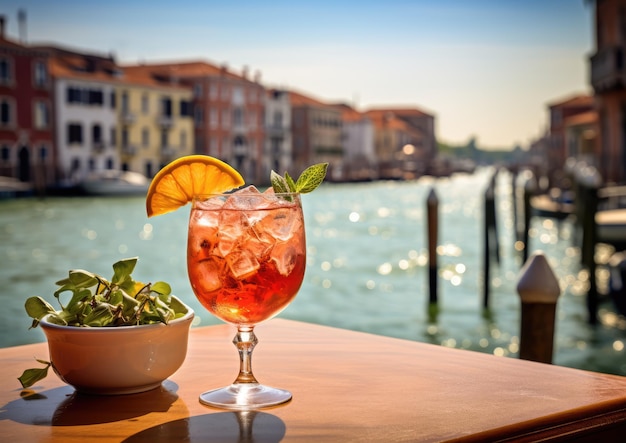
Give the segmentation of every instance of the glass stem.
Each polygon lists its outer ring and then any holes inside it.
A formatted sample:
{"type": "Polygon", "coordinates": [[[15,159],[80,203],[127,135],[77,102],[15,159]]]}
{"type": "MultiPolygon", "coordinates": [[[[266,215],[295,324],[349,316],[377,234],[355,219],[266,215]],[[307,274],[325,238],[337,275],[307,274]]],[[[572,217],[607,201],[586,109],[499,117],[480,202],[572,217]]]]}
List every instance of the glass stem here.
{"type": "Polygon", "coordinates": [[[237,347],[240,359],[240,369],[235,384],[246,383],[258,383],[254,376],[252,371],[251,360],[252,353],[254,348],[259,341],[253,331],[254,327],[246,327],[240,326],[233,340],[233,344],[237,347]]]}

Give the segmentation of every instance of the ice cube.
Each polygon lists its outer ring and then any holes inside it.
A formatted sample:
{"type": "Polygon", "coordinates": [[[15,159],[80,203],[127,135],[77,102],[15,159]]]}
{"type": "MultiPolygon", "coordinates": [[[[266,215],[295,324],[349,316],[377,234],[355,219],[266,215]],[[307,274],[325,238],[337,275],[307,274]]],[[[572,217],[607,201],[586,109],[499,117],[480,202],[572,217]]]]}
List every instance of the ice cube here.
{"type": "Polygon", "coordinates": [[[235,192],[231,194],[224,204],[224,209],[251,210],[263,207],[265,200],[259,190],[254,186],[252,185],[235,192]]]}
{"type": "Polygon", "coordinates": [[[289,208],[284,208],[274,209],[267,214],[263,219],[256,223],[255,230],[258,233],[265,233],[278,240],[287,241],[297,232],[302,229],[300,215],[293,207],[289,208]]]}
{"type": "Polygon", "coordinates": [[[215,258],[208,258],[197,263],[193,270],[190,269],[190,277],[192,273],[194,277],[189,279],[191,280],[194,291],[200,294],[206,294],[221,288],[222,284],[220,278],[225,272],[225,264],[223,259],[215,258]]]}
{"type": "Polygon", "coordinates": [[[189,237],[188,244],[189,257],[193,260],[202,260],[210,256],[216,243],[217,229],[216,227],[205,227],[195,226],[193,229],[193,235],[189,237]]]}
{"type": "Polygon", "coordinates": [[[275,241],[273,238],[266,233],[262,232],[258,233],[253,225],[250,229],[250,234],[245,242],[245,246],[247,250],[251,252],[257,258],[262,261],[267,255],[273,246],[275,241]]]}
{"type": "Polygon", "coordinates": [[[194,207],[201,210],[217,210],[221,208],[224,204],[225,200],[216,196],[214,197],[207,198],[203,200],[199,200],[195,202],[194,207]]]}
{"type": "Polygon", "coordinates": [[[270,256],[280,274],[287,277],[294,269],[297,259],[297,250],[293,245],[283,242],[278,242],[273,248],[270,256]]]}
{"type": "Polygon", "coordinates": [[[221,210],[219,216],[218,250],[222,257],[226,257],[241,241],[245,233],[249,227],[249,223],[246,217],[241,211],[233,210],[221,210]]]}
{"type": "Polygon", "coordinates": [[[245,249],[239,248],[230,253],[226,258],[228,265],[233,276],[234,277],[239,280],[249,277],[255,273],[259,269],[260,265],[255,256],[250,252],[245,249]]]}

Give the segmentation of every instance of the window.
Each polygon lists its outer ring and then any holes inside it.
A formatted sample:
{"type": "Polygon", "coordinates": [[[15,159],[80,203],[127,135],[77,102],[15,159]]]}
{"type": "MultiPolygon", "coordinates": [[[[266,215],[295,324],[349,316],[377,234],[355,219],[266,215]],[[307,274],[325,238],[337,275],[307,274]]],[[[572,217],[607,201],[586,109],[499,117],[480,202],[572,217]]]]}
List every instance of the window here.
{"type": "Polygon", "coordinates": [[[233,125],[235,126],[239,126],[243,125],[244,121],[244,117],[243,110],[240,108],[235,108],[233,114],[233,125]]]}
{"type": "Polygon", "coordinates": [[[127,148],[129,145],[129,136],[127,128],[124,127],[121,132],[121,145],[123,148],[127,148]]]}
{"type": "Polygon", "coordinates": [[[255,111],[251,111],[249,114],[248,119],[249,117],[249,123],[250,129],[256,129],[257,118],[257,114],[255,111]]]}
{"type": "Polygon", "coordinates": [[[0,150],[0,158],[2,161],[3,162],[7,163],[10,159],[10,150],[9,146],[5,145],[4,144],[0,150]]]}
{"type": "Polygon", "coordinates": [[[68,87],[66,94],[66,99],[67,103],[73,103],[91,105],[97,105],[102,106],[104,102],[104,95],[102,89],[92,89],[73,87],[68,87]]]}
{"type": "Polygon", "coordinates": [[[11,83],[12,79],[11,66],[10,60],[6,58],[0,58],[0,84],[7,84],[11,83]]]}
{"type": "Polygon", "coordinates": [[[203,123],[203,117],[204,119],[203,113],[203,109],[198,107],[196,107],[194,111],[194,121],[197,126],[201,126],[203,123]]]}
{"type": "Polygon", "coordinates": [[[202,97],[203,87],[202,89],[202,84],[198,83],[194,85],[194,91],[193,89],[194,97],[198,98],[202,97]]]}
{"type": "Polygon", "coordinates": [[[162,97],[161,102],[161,115],[167,117],[171,117],[172,115],[172,102],[170,98],[168,97],[162,97]]]}
{"type": "Polygon", "coordinates": [[[111,109],[114,109],[116,105],[116,96],[115,91],[111,91],[110,96],[110,105],[111,109]]]}
{"type": "Polygon", "coordinates": [[[211,109],[210,112],[210,127],[213,128],[217,128],[218,126],[218,114],[216,109],[211,109]]]}
{"type": "Polygon", "coordinates": [[[67,127],[67,136],[68,144],[79,143],[77,144],[82,144],[83,139],[82,128],[82,124],[70,123],[67,127]]]}
{"type": "Polygon", "coordinates": [[[121,108],[123,112],[129,112],[129,103],[128,94],[125,90],[122,94],[121,99],[121,108]]]}
{"type": "Polygon", "coordinates": [[[281,128],[283,124],[283,115],[281,111],[275,111],[273,115],[273,127],[277,128],[281,128]]]}
{"type": "Polygon", "coordinates": [[[180,115],[182,116],[191,117],[192,115],[192,107],[190,102],[185,100],[181,100],[180,105],[180,115]]]}
{"type": "Polygon", "coordinates": [[[143,128],[142,131],[142,146],[144,147],[148,147],[149,145],[149,132],[148,128],[143,128]]]}
{"type": "Polygon", "coordinates": [[[48,73],[46,64],[42,61],[36,61],[34,67],[34,82],[37,87],[43,87],[47,86],[48,80],[48,73]]]}
{"type": "Polygon", "coordinates": [[[148,114],[149,110],[149,99],[148,95],[144,93],[142,96],[141,101],[141,109],[143,114],[148,114]]]}
{"type": "Polygon", "coordinates": [[[11,124],[13,120],[13,115],[12,108],[11,104],[9,100],[5,98],[0,98],[0,126],[7,126],[11,124]]]}
{"type": "Polygon", "coordinates": [[[216,84],[211,84],[210,87],[210,92],[209,92],[211,100],[212,99],[217,99],[218,95],[218,88],[216,84]]]}
{"type": "Polygon", "coordinates": [[[115,127],[111,127],[110,132],[110,136],[111,146],[115,146],[116,144],[116,131],[115,127]]]}
{"type": "Polygon", "coordinates": [[[94,144],[98,144],[102,143],[102,129],[100,125],[95,123],[92,127],[92,141],[94,144]]]}
{"type": "Polygon", "coordinates": [[[222,115],[222,127],[224,128],[228,128],[230,125],[230,114],[228,110],[223,110],[222,115]]]}
{"type": "Polygon", "coordinates": [[[47,103],[43,101],[39,100],[35,102],[35,107],[34,111],[35,113],[34,118],[34,122],[35,128],[40,129],[46,129],[49,125],[49,112],[47,103]]]}
{"type": "Polygon", "coordinates": [[[45,147],[47,146],[42,145],[39,149],[39,157],[42,162],[45,162],[48,156],[48,149],[45,147]]]}

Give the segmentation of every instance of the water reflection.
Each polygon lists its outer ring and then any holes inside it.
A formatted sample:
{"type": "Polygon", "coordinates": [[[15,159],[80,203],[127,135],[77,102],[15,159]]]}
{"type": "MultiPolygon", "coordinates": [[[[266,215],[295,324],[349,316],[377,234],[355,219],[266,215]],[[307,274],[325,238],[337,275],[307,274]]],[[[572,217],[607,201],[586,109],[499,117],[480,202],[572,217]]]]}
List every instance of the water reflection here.
{"type": "Polygon", "coordinates": [[[158,425],[140,432],[124,440],[123,443],[135,443],[144,442],[148,443],[171,442],[188,443],[205,442],[271,443],[280,441],[285,437],[286,428],[285,423],[279,418],[271,414],[255,411],[238,411],[236,412],[222,412],[181,419],[158,425]]]}

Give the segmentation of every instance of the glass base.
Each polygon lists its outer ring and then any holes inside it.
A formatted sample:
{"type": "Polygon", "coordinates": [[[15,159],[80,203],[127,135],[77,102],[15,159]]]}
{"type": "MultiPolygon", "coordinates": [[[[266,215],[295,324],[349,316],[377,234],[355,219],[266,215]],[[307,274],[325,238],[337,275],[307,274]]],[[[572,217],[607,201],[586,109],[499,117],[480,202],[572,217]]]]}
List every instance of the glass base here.
{"type": "Polygon", "coordinates": [[[199,402],[205,405],[220,408],[234,410],[247,410],[256,409],[279,405],[287,402],[291,400],[292,394],[288,391],[276,388],[265,386],[258,383],[234,383],[229,386],[205,392],[200,395],[199,402]]]}

